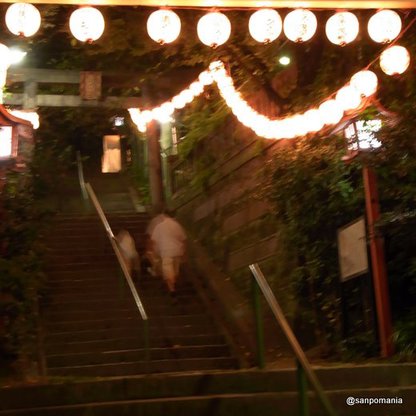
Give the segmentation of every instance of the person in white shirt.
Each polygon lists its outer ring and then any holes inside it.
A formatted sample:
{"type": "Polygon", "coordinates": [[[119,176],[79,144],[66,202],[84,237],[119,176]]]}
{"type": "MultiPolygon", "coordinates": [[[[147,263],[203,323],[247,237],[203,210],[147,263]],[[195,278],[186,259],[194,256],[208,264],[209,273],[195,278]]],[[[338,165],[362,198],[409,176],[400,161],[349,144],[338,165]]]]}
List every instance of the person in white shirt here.
{"type": "Polygon", "coordinates": [[[175,295],[175,286],[180,270],[180,266],[184,258],[186,250],[186,243],[187,237],[185,232],[181,225],[173,218],[166,214],[162,214],[162,216],[154,227],[151,233],[151,238],[153,245],[155,254],[160,258],[160,267],[162,276],[167,285],[169,292],[173,295],[175,295]]]}
{"type": "Polygon", "coordinates": [[[116,238],[122,255],[125,261],[127,267],[130,274],[134,271],[134,272],[139,273],[140,269],[140,258],[136,248],[135,242],[133,238],[127,230],[123,229],[117,234],[116,238]]]}

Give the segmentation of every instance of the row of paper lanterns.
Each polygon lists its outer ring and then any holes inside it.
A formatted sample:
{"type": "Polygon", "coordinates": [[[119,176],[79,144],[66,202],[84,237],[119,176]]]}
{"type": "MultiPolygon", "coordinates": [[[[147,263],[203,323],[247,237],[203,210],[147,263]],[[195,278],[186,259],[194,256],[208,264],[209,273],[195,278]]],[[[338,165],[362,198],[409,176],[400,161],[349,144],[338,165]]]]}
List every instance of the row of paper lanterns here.
{"type": "MultiPolygon", "coordinates": [[[[332,98],[327,99],[318,106],[302,113],[279,119],[271,119],[259,113],[249,106],[240,93],[236,90],[232,79],[221,61],[212,62],[208,70],[201,73],[195,82],[168,101],[155,108],[146,110],[134,109],[128,109],[133,120],[140,132],[146,132],[147,124],[153,120],[161,122],[169,122],[175,110],[184,108],[188,104],[196,97],[201,94],[206,86],[216,83],[222,97],[238,120],[244,125],[254,131],[256,135],[269,139],[278,139],[298,137],[321,130],[324,126],[337,124],[347,112],[358,110],[368,97],[372,96],[377,91],[378,79],[375,73],[369,70],[362,70],[353,75],[348,83],[334,94],[332,98]]],[[[401,74],[409,67],[410,57],[408,52],[404,47],[396,45],[389,47],[383,51],[380,57],[380,65],[384,72],[390,75],[401,74]]]]}
{"type": "MultiPolygon", "coordinates": [[[[256,11],[251,15],[248,26],[251,36],[260,43],[268,43],[277,39],[283,30],[288,39],[295,42],[304,42],[310,40],[317,30],[317,18],[312,11],[305,9],[296,9],[288,13],[283,20],[276,10],[265,8],[256,11]]],[[[81,41],[91,42],[96,40],[104,33],[105,23],[102,13],[94,7],[87,6],[76,9],[71,15],[69,23],[71,31],[75,38],[81,41]]],[[[36,7],[28,3],[16,3],[8,7],[5,18],[7,27],[14,35],[29,37],[33,35],[39,30],[41,22],[41,15],[36,7]]],[[[231,34],[231,23],[226,15],[218,11],[213,11],[207,13],[199,19],[197,26],[198,36],[202,43],[211,47],[216,47],[225,43],[231,34]]],[[[161,44],[170,43],[177,39],[181,30],[181,22],[179,17],[174,11],[167,9],[161,9],[152,13],[147,20],[147,28],[149,36],[155,41],[161,44]]],[[[332,43],[343,46],[355,40],[359,32],[359,21],[353,13],[347,11],[337,12],[326,21],[326,33],[328,38],[332,43]]],[[[397,12],[390,10],[380,10],[369,19],[368,26],[368,33],[375,42],[386,43],[390,42],[398,36],[402,27],[401,19],[397,12]]]]}

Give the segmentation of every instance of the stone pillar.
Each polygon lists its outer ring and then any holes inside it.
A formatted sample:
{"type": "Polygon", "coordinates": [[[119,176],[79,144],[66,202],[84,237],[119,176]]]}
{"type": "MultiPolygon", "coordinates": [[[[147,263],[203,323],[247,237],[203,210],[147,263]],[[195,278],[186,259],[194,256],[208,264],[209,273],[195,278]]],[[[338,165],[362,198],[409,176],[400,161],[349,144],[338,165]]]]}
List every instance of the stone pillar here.
{"type": "Polygon", "coordinates": [[[24,84],[23,108],[25,110],[33,110],[37,108],[37,82],[31,79],[27,79],[24,84]]]}

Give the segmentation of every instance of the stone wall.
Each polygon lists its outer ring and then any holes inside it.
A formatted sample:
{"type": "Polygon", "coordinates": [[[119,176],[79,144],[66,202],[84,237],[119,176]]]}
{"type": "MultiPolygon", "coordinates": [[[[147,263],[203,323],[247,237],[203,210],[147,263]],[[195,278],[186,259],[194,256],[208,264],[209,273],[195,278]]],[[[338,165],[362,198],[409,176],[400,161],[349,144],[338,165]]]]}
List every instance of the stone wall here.
{"type": "MultiPolygon", "coordinates": [[[[251,274],[248,268],[249,264],[258,262],[289,318],[293,312],[294,306],[290,282],[286,276],[290,261],[279,243],[278,222],[273,213],[265,191],[267,164],[274,152],[283,150],[286,143],[278,143],[255,138],[245,142],[225,159],[218,158],[218,162],[214,167],[212,176],[204,187],[193,187],[188,184],[174,191],[168,205],[174,208],[179,219],[184,223],[194,239],[204,247],[220,271],[229,278],[246,302],[251,302],[251,274]]],[[[171,167],[173,176],[175,169],[182,169],[181,164],[177,163],[171,167]]],[[[216,146],[215,138],[211,138],[211,145],[216,146]]]]}

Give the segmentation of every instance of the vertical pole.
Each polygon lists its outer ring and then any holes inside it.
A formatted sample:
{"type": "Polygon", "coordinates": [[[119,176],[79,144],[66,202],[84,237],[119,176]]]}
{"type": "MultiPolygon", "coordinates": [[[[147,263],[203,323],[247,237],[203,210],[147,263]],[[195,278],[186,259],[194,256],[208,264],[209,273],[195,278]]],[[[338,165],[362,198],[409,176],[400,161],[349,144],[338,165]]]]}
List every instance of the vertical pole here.
{"type": "Polygon", "coordinates": [[[265,366],[264,340],[264,332],[262,316],[260,297],[259,288],[255,278],[252,278],[252,283],[253,303],[255,319],[256,330],[257,352],[257,359],[258,367],[262,370],[265,366]]]}
{"type": "Polygon", "coordinates": [[[37,106],[37,92],[38,86],[37,82],[32,79],[27,79],[24,83],[23,105],[23,109],[27,109],[32,110],[36,108],[37,106]]]}
{"type": "Polygon", "coordinates": [[[389,357],[393,353],[391,313],[390,309],[388,281],[385,261],[383,240],[376,230],[375,225],[380,216],[379,202],[375,172],[367,166],[363,166],[363,174],[367,219],[370,243],[370,247],[372,270],[377,317],[379,338],[382,357],[389,357]]]}
{"type": "Polygon", "coordinates": [[[150,373],[151,370],[150,365],[150,334],[149,323],[147,319],[143,321],[144,339],[145,359],[145,361],[146,373],[150,373]]]}
{"type": "Polygon", "coordinates": [[[308,391],[306,375],[299,360],[296,360],[297,368],[297,381],[299,396],[299,416],[309,416],[309,410],[307,392],[308,391]]]}
{"type": "Polygon", "coordinates": [[[163,205],[164,200],[163,195],[163,186],[162,173],[160,149],[159,135],[160,135],[158,126],[155,120],[148,125],[147,133],[148,147],[149,177],[151,198],[152,208],[160,209],[163,205]]]}

